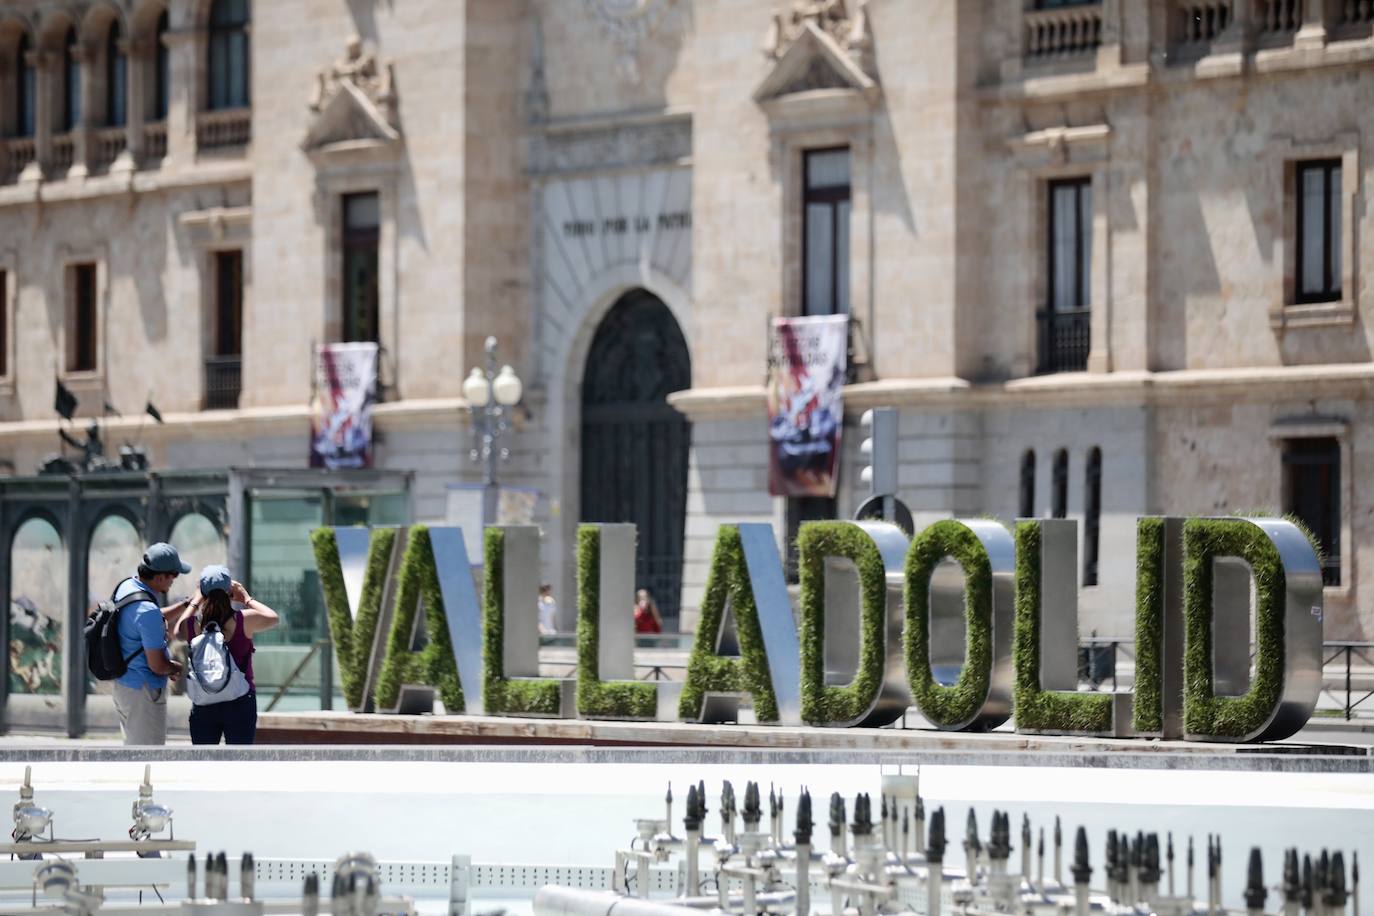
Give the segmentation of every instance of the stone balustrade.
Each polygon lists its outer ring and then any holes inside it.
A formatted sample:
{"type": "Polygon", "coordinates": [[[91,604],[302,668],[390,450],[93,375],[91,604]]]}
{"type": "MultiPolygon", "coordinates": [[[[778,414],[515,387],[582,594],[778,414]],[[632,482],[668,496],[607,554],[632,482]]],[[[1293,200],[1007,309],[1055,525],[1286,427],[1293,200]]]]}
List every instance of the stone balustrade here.
{"type": "Polygon", "coordinates": [[[0,183],[12,183],[34,159],[36,154],[36,145],[33,137],[17,137],[0,140],[0,183]]]}
{"type": "Polygon", "coordinates": [[[91,166],[97,169],[107,169],[125,149],[127,144],[127,129],[121,126],[113,127],[100,128],[92,132],[91,139],[92,145],[91,166]]]}
{"type": "Polygon", "coordinates": [[[1024,18],[1024,53],[1028,60],[1042,60],[1086,53],[1094,50],[1101,44],[1102,24],[1102,10],[1099,4],[1084,5],[1026,11],[1024,18]]]}
{"type": "Polygon", "coordinates": [[[1258,29],[1261,34],[1279,34],[1295,32],[1301,27],[1303,15],[1302,0],[1263,0],[1259,8],[1259,16],[1258,29]]]}
{"type": "Polygon", "coordinates": [[[1340,7],[1341,25],[1360,25],[1374,23],[1374,0],[1342,0],[1340,7]]]}
{"type": "Polygon", "coordinates": [[[52,136],[46,171],[53,177],[64,177],[73,165],[75,150],[75,138],[73,134],[69,133],[52,136]]]}
{"type": "Polygon", "coordinates": [[[144,156],[147,160],[154,161],[164,159],[167,154],[167,126],[165,122],[147,123],[143,129],[144,156]]]}
{"type": "Polygon", "coordinates": [[[251,109],[247,108],[233,109],[202,112],[198,114],[196,129],[198,148],[209,149],[244,146],[251,140],[251,109]]]}
{"type": "Polygon", "coordinates": [[[1184,0],[1175,4],[1175,15],[1177,22],[1176,43],[1182,46],[1197,46],[1209,44],[1220,36],[1232,22],[1233,12],[1231,0],[1210,0],[1210,2],[1197,2],[1197,0],[1184,0]]]}

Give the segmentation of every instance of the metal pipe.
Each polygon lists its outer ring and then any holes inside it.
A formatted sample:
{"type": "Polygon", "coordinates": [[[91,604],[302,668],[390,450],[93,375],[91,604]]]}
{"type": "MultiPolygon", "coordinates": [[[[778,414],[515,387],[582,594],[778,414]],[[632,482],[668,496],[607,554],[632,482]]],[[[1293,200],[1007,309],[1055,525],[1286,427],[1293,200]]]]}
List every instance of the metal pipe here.
{"type": "Polygon", "coordinates": [[[255,872],[254,859],[251,852],[244,852],[241,857],[240,870],[240,891],[242,898],[246,901],[253,901],[255,891],[255,872]]]}
{"type": "Polygon", "coordinates": [[[796,858],[796,911],[799,916],[810,916],[810,881],[809,872],[811,853],[809,838],[804,842],[799,840],[796,844],[795,850],[796,858]]]}
{"type": "Polygon", "coordinates": [[[1076,832],[1075,843],[1074,862],[1071,870],[1073,875],[1075,886],[1075,898],[1076,916],[1089,916],[1090,911],[1089,886],[1091,871],[1088,846],[1085,828],[1080,826],[1076,832]]]}
{"type": "Polygon", "coordinates": [[[1056,814],[1053,838],[1054,838],[1054,850],[1053,879],[1056,887],[1063,888],[1062,855],[1062,836],[1060,818],[1056,814]]]}
{"type": "MultiPolygon", "coordinates": [[[[927,906],[926,913],[933,915],[942,913],[942,898],[943,878],[942,861],[946,845],[943,806],[932,813],[929,837],[926,847],[927,871],[927,906]]],[[[835,916],[839,916],[839,910],[833,910],[835,916]]]]}

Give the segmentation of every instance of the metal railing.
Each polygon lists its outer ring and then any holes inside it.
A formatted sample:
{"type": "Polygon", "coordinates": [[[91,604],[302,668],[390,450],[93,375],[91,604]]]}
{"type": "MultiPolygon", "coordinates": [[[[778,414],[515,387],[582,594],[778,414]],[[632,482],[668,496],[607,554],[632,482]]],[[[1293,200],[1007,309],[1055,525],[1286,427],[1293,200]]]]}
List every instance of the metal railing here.
{"type": "Polygon", "coordinates": [[[205,358],[205,375],[204,410],[237,409],[241,390],[241,356],[215,356],[205,358]]]}
{"type": "MultiPolygon", "coordinates": [[[[1349,720],[1353,718],[1353,711],[1374,696],[1374,689],[1354,688],[1352,671],[1355,658],[1365,665],[1374,666],[1374,642],[1350,641],[1332,641],[1323,643],[1324,656],[1323,661],[1323,669],[1334,662],[1342,662],[1344,671],[1343,687],[1344,701],[1341,705],[1344,719],[1349,720]],[[1363,689],[1363,695],[1357,699],[1353,697],[1363,689]]],[[[1333,691],[1324,679],[1323,694],[1340,704],[1340,689],[1333,691]]]]}
{"type": "Polygon", "coordinates": [[[232,109],[200,112],[197,116],[196,129],[198,149],[208,149],[242,146],[249,144],[251,137],[251,108],[246,108],[232,109]]]}
{"type": "Polygon", "coordinates": [[[1099,3],[1039,10],[1027,10],[1024,15],[1024,56],[1030,60],[1044,60],[1092,52],[1101,45],[1102,11],[1099,3]]]}
{"type": "Polygon", "coordinates": [[[1091,308],[1041,311],[1037,313],[1038,361],[1038,372],[1042,374],[1072,371],[1082,371],[1086,369],[1091,346],[1091,308]]]}

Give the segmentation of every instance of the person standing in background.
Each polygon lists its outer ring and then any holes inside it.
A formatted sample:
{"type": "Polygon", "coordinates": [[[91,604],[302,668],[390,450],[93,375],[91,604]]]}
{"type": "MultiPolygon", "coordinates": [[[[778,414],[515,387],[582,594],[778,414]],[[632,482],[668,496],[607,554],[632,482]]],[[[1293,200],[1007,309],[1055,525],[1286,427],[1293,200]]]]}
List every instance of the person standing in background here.
{"type": "Polygon", "coordinates": [[[165,609],[157,603],[178,576],[190,572],[190,566],[182,561],[174,547],[164,542],[150,545],[142,557],[135,576],[120,583],[111,596],[116,602],[141,590],[147,599],[132,603],[120,612],[117,625],[122,654],[127,661],[126,673],[116,679],[113,688],[113,701],[118,714],[125,745],[164,745],[166,741],[166,704],[169,677],[175,678],[181,674],[181,666],[169,657],[166,619],[181,613],[188,604],[184,601],[165,609]]]}
{"type": "Polygon", "coordinates": [[[557,604],[552,594],[552,586],[546,583],[540,586],[538,601],[538,622],[540,635],[556,635],[557,604]]]}
{"type": "Polygon", "coordinates": [[[633,611],[635,634],[657,634],[662,632],[663,622],[659,610],[648,589],[642,588],[636,592],[636,603],[633,611]]]}

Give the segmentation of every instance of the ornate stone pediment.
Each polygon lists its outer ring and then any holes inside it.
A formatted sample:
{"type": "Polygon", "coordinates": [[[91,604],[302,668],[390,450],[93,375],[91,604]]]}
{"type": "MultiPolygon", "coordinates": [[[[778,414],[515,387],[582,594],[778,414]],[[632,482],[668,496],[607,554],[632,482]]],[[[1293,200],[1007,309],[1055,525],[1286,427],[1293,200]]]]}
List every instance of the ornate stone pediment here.
{"type": "Polygon", "coordinates": [[[391,64],[380,65],[372,53],[363,50],[359,39],[355,36],[349,40],[346,56],[319,73],[309,106],[314,115],[301,147],[312,155],[348,152],[386,150],[401,141],[396,115],[396,102],[391,64]]]}
{"type": "Polygon", "coordinates": [[[870,102],[879,93],[877,84],[837,42],[830,34],[809,19],[802,22],[798,32],[778,58],[772,70],[754,92],[753,98],[764,105],[786,97],[822,90],[836,90],[870,102]]]}
{"type": "Polygon", "coordinates": [[[774,16],[763,43],[763,52],[770,60],[781,61],[797,41],[804,36],[808,24],[831,38],[837,47],[866,73],[873,76],[872,39],[869,25],[866,0],[790,0],[774,16]]]}

